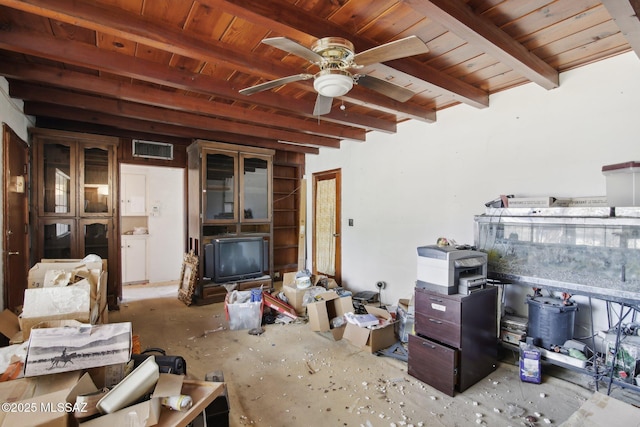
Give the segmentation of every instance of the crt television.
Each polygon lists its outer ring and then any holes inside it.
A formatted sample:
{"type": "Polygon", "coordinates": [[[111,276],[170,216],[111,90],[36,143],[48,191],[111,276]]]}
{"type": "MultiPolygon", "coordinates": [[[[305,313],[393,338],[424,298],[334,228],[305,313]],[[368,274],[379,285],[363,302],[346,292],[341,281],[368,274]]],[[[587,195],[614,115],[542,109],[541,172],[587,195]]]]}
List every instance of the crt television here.
{"type": "Polygon", "coordinates": [[[204,276],[217,283],[245,280],[260,277],[269,271],[269,251],[268,240],[261,237],[238,237],[236,238],[218,238],[205,245],[204,276]]]}

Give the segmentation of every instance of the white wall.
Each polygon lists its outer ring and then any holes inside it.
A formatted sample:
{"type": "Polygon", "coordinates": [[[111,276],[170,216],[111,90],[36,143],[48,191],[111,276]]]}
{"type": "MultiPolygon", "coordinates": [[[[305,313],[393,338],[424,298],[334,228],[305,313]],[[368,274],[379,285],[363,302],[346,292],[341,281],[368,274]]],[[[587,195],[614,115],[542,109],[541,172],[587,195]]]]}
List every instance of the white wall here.
{"type": "MultiPolygon", "coordinates": [[[[605,179],[601,172],[602,165],[640,159],[640,146],[637,135],[640,88],[640,62],[636,54],[630,53],[561,74],[559,88],[549,91],[530,84],[491,96],[489,109],[477,109],[462,105],[438,112],[437,122],[433,124],[411,121],[399,125],[397,134],[369,133],[366,142],[343,141],[340,149],[321,149],[320,155],[307,155],[308,207],[312,207],[312,173],[337,168],[342,168],[342,285],[352,290],[375,290],[375,283],[382,280],[388,284],[382,295],[383,302],[392,304],[412,294],[416,277],[416,247],[436,243],[437,238],[443,236],[461,243],[474,243],[474,216],[485,211],[484,203],[502,194],[514,194],[521,197],[550,195],[564,197],[605,196],[605,179]],[[346,225],[349,218],[355,219],[353,228],[346,225]]],[[[307,265],[311,267],[312,249],[310,235],[307,242],[307,265]]],[[[312,209],[308,209],[310,227],[312,209]]]]}
{"type": "MultiPolygon", "coordinates": [[[[25,142],[30,143],[28,136],[28,128],[34,126],[35,120],[30,116],[26,116],[23,112],[23,101],[18,99],[10,98],[9,93],[8,82],[4,77],[0,77],[0,123],[6,124],[25,142]]],[[[4,307],[4,299],[3,301],[4,291],[3,274],[0,273],[0,307],[4,307]]],[[[4,155],[4,145],[0,143],[0,160],[4,155]]],[[[3,257],[0,257],[0,272],[4,272],[3,257]]],[[[0,240],[0,252],[4,251],[3,240],[0,240]]],[[[2,161],[0,163],[0,174],[4,174],[2,161]]],[[[4,222],[2,210],[0,210],[0,221],[4,222]]]]}
{"type": "Polygon", "coordinates": [[[179,280],[185,246],[185,222],[184,169],[161,167],[129,165],[122,164],[120,172],[137,173],[146,175],[148,211],[156,204],[159,208],[159,214],[155,216],[148,216],[148,222],[149,236],[147,242],[148,278],[151,283],[179,280]]]}

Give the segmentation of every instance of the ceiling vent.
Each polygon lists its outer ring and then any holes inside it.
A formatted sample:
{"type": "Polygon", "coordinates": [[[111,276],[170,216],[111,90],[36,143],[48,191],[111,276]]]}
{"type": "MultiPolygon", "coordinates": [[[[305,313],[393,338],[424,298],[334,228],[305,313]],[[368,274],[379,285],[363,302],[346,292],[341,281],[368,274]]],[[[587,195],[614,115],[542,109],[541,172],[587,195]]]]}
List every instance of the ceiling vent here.
{"type": "Polygon", "coordinates": [[[136,157],[158,159],[169,160],[173,160],[173,144],[149,141],[133,139],[132,144],[132,148],[133,156],[136,157]]]}

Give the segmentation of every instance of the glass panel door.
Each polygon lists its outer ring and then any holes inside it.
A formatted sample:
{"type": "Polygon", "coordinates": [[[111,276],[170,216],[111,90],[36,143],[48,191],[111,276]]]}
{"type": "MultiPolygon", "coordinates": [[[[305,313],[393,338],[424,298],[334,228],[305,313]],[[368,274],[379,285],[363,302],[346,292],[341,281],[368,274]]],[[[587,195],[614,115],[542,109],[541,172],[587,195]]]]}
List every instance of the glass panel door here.
{"type": "Polygon", "coordinates": [[[237,205],[236,201],[237,187],[237,182],[236,173],[238,160],[236,155],[232,153],[214,152],[206,152],[204,178],[205,184],[203,192],[204,221],[213,221],[218,222],[227,220],[231,222],[237,221],[237,205]]]}
{"type": "Polygon", "coordinates": [[[42,145],[42,159],[43,163],[40,170],[43,170],[42,182],[43,188],[40,194],[43,198],[40,204],[41,215],[46,214],[52,214],[62,216],[73,216],[75,212],[75,163],[72,158],[73,153],[71,147],[67,145],[55,143],[47,143],[42,145]]]}
{"type": "Polygon", "coordinates": [[[81,233],[81,250],[83,250],[82,258],[83,257],[90,254],[95,254],[99,256],[103,259],[109,259],[110,229],[110,220],[92,220],[86,219],[80,221],[81,233]]]}
{"type": "Polygon", "coordinates": [[[82,190],[81,211],[87,214],[105,214],[111,212],[110,194],[111,192],[109,177],[110,157],[109,159],[110,151],[106,148],[84,147],[82,151],[82,157],[81,162],[84,161],[82,173],[82,190]]]}
{"type": "Polygon", "coordinates": [[[264,222],[270,219],[270,175],[269,161],[264,157],[253,155],[241,155],[243,172],[240,185],[242,190],[241,206],[243,210],[242,222],[264,222]]]}
{"type": "Polygon", "coordinates": [[[75,227],[75,219],[48,219],[40,221],[39,229],[43,236],[40,240],[43,246],[42,254],[41,258],[52,259],[62,259],[77,258],[75,236],[76,238],[75,227]]]}

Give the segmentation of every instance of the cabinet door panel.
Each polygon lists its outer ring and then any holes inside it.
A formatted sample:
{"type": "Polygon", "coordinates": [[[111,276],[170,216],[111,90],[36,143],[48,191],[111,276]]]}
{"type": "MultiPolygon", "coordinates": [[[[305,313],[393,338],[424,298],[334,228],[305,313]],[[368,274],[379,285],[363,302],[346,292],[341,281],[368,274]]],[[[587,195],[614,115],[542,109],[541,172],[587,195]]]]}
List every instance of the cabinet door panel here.
{"type": "Polygon", "coordinates": [[[240,181],[241,195],[241,205],[242,213],[241,222],[264,221],[270,220],[271,173],[269,160],[265,157],[254,155],[242,154],[241,158],[242,172],[240,181]]]}
{"type": "Polygon", "coordinates": [[[75,152],[70,145],[61,143],[52,143],[47,141],[40,146],[41,153],[38,167],[41,174],[37,187],[42,189],[38,191],[39,215],[74,216],[76,203],[76,169],[75,152]]]}
{"type": "Polygon", "coordinates": [[[98,219],[94,220],[88,219],[82,219],[79,223],[80,231],[80,247],[83,252],[82,257],[91,254],[95,254],[99,256],[103,259],[110,259],[110,246],[113,242],[111,220],[107,219],[98,219]]]}
{"type": "Polygon", "coordinates": [[[113,195],[110,178],[111,174],[111,149],[106,147],[81,147],[80,154],[80,161],[83,165],[81,169],[81,190],[80,209],[81,215],[92,214],[100,214],[104,215],[112,212],[111,208],[113,195]]]}
{"type": "Polygon", "coordinates": [[[123,283],[143,282],[147,281],[146,257],[147,247],[147,243],[146,238],[132,238],[127,236],[122,238],[122,279],[123,283]]]}
{"type": "Polygon", "coordinates": [[[61,259],[78,258],[79,255],[76,249],[77,245],[76,238],[76,220],[72,219],[41,219],[38,226],[39,232],[39,240],[42,246],[42,253],[40,258],[51,259],[61,259]]]}
{"type": "Polygon", "coordinates": [[[410,334],[408,349],[409,354],[408,361],[408,373],[418,379],[426,383],[440,391],[453,397],[457,378],[457,350],[444,346],[424,338],[410,334]]]}
{"type": "Polygon", "coordinates": [[[232,222],[236,222],[238,217],[238,207],[236,202],[237,186],[238,186],[236,173],[238,162],[238,154],[222,152],[205,152],[203,178],[204,183],[203,194],[203,208],[204,220],[210,222],[214,221],[218,222],[226,220],[232,222]]]}
{"type": "Polygon", "coordinates": [[[137,216],[143,216],[147,214],[146,201],[146,176],[143,174],[126,173],[121,175],[121,214],[124,216],[128,215],[137,216]]]}

